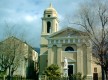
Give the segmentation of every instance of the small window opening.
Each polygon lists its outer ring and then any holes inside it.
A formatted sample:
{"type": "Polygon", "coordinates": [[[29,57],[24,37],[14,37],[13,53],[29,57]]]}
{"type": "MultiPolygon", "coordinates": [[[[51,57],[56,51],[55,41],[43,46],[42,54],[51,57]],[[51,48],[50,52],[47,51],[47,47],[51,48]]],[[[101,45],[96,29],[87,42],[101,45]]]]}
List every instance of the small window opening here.
{"type": "Polygon", "coordinates": [[[51,15],[48,15],[49,18],[51,15]]]}
{"type": "Polygon", "coordinates": [[[97,67],[94,67],[94,72],[97,73],[97,67]]]}

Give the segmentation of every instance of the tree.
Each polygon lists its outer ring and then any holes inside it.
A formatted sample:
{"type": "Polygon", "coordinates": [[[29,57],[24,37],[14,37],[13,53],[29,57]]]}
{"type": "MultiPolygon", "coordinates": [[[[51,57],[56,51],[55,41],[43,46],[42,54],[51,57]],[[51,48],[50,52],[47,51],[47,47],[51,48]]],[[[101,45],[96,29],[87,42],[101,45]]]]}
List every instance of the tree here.
{"type": "MultiPolygon", "coordinates": [[[[4,27],[4,32],[2,41],[0,43],[0,75],[4,74],[9,76],[8,79],[9,80],[11,80],[12,75],[13,76],[15,71],[18,71],[18,72],[19,73],[19,69],[20,70],[22,70],[26,72],[24,73],[26,74],[22,73],[19,75],[17,76],[23,76],[21,74],[23,74],[24,77],[29,78],[31,77],[33,80],[36,76],[36,71],[38,74],[37,67],[37,61],[38,57],[36,56],[38,56],[34,48],[27,44],[30,43],[27,39],[27,36],[25,35],[25,31],[21,32],[20,28],[18,31],[18,28],[14,25],[12,23],[12,25],[8,23],[6,23],[4,27]]],[[[16,75],[18,73],[15,74],[16,75]]]]}
{"type": "Polygon", "coordinates": [[[0,63],[1,71],[5,71],[6,72],[9,68],[9,74],[7,75],[12,76],[14,72],[15,70],[16,72],[16,70],[20,64],[21,62],[24,58],[24,54],[22,53],[24,53],[22,49],[23,48],[22,43],[22,42],[18,40],[14,37],[11,37],[5,40],[6,41],[1,42],[0,47],[0,63]]]}
{"type": "Polygon", "coordinates": [[[20,36],[20,38],[25,38],[22,36],[23,35],[15,31],[15,26],[8,26],[10,25],[6,23],[4,35],[4,39],[7,39],[5,40],[0,42],[0,73],[5,73],[5,75],[8,70],[8,74],[9,78],[8,77],[9,80],[12,78],[10,77],[14,75],[13,74],[17,69],[20,65],[21,63],[25,58],[24,49],[23,50],[24,46],[23,47],[24,43],[23,41],[25,40],[22,40],[22,41],[17,38],[16,38],[19,34],[20,36]]]}
{"type": "Polygon", "coordinates": [[[61,73],[60,74],[59,66],[55,64],[51,64],[53,65],[48,66],[44,72],[46,76],[47,75],[50,80],[54,80],[60,77],[61,73]]]}
{"type": "Polygon", "coordinates": [[[89,0],[89,3],[86,3],[80,6],[79,12],[80,16],[79,14],[79,20],[81,21],[73,23],[76,24],[80,26],[84,29],[85,32],[87,32],[88,39],[91,40],[93,49],[92,52],[93,52],[93,56],[96,60],[95,63],[101,66],[102,74],[102,80],[105,80],[105,77],[104,77],[106,73],[106,80],[107,78],[108,62],[108,9],[107,2],[104,0],[99,0],[93,1],[93,0],[90,2],[89,0]]]}

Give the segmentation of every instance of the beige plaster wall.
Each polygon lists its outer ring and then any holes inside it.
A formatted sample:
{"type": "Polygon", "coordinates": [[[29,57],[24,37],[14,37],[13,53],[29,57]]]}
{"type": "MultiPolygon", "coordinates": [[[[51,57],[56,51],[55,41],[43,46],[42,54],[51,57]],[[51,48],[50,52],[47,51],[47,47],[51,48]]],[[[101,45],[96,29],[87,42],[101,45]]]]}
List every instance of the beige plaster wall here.
{"type": "Polygon", "coordinates": [[[43,74],[43,69],[44,71],[47,66],[48,60],[48,50],[46,46],[42,46],[40,49],[40,61],[39,59],[40,66],[39,64],[40,72],[38,73],[43,74]]]}
{"type": "Polygon", "coordinates": [[[87,73],[87,47],[84,43],[82,46],[83,54],[82,55],[83,59],[82,57],[83,61],[83,64],[82,62],[83,68],[83,73],[81,74],[86,75],[87,73]]]}
{"type": "Polygon", "coordinates": [[[101,66],[96,64],[93,62],[92,63],[92,73],[96,73],[94,72],[94,68],[97,68],[98,78],[100,80],[101,80],[101,66]]]}

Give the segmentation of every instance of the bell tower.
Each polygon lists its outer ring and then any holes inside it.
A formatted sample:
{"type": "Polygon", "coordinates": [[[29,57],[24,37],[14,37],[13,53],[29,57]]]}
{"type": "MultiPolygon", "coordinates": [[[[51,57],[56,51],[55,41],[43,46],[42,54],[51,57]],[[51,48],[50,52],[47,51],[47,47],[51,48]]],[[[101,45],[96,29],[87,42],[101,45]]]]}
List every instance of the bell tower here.
{"type": "Polygon", "coordinates": [[[42,30],[41,35],[40,50],[40,63],[43,63],[41,64],[40,65],[40,73],[41,75],[45,67],[47,67],[47,66],[48,62],[47,64],[48,56],[48,48],[49,48],[48,44],[49,40],[48,42],[48,36],[52,34],[53,33],[57,32],[58,30],[58,23],[59,23],[58,19],[57,12],[52,6],[52,4],[50,4],[50,5],[46,10],[45,8],[44,13],[42,19],[42,30]]]}
{"type": "Polygon", "coordinates": [[[42,18],[42,35],[49,35],[50,34],[58,31],[58,21],[57,12],[52,6],[52,4],[50,4],[50,6],[46,9],[44,10],[44,14],[42,18]]]}

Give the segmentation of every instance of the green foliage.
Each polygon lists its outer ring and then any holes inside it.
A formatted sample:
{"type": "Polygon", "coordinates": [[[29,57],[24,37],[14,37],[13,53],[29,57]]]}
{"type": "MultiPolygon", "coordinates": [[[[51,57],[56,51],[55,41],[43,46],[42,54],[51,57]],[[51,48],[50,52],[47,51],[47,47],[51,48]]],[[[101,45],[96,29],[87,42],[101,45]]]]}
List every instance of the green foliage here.
{"type": "Polygon", "coordinates": [[[49,68],[48,66],[44,72],[45,74],[50,80],[59,78],[61,74],[59,68],[59,66],[55,64],[50,65],[49,68]]]}
{"type": "Polygon", "coordinates": [[[0,76],[2,76],[6,75],[6,71],[0,71],[0,76]]]}
{"type": "Polygon", "coordinates": [[[86,75],[82,76],[83,75],[79,72],[70,76],[72,77],[70,78],[73,78],[73,80],[86,80],[86,75]]]}

